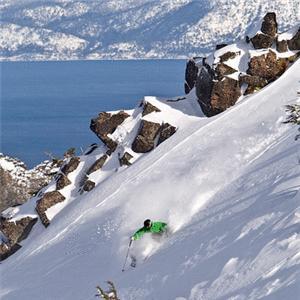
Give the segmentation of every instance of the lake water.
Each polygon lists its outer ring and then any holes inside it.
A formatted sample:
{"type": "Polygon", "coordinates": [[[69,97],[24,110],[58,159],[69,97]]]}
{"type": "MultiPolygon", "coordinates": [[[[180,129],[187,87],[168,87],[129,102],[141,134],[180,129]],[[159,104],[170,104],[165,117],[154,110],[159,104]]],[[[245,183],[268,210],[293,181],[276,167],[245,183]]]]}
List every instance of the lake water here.
{"type": "Polygon", "coordinates": [[[1,62],[1,139],[0,152],[12,156],[18,157],[31,167],[48,158],[44,152],[50,152],[60,157],[69,147],[76,147],[78,154],[80,147],[85,148],[92,143],[99,143],[98,139],[89,129],[90,119],[95,116],[101,111],[128,109],[134,108],[144,95],[152,95],[165,97],[183,94],[185,60],[132,60],[127,61],[80,61],[58,62],[1,62]]]}

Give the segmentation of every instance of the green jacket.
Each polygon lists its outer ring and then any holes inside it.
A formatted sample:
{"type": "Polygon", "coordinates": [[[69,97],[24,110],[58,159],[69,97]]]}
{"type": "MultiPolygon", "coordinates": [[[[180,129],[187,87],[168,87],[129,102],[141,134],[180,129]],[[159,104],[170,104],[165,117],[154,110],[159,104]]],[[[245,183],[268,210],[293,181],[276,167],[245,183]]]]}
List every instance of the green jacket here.
{"type": "Polygon", "coordinates": [[[162,222],[158,221],[156,222],[152,222],[151,227],[149,228],[143,227],[139,229],[139,230],[135,232],[133,236],[132,235],[133,240],[137,240],[141,238],[144,234],[149,232],[150,233],[161,234],[166,231],[167,223],[162,222]]]}

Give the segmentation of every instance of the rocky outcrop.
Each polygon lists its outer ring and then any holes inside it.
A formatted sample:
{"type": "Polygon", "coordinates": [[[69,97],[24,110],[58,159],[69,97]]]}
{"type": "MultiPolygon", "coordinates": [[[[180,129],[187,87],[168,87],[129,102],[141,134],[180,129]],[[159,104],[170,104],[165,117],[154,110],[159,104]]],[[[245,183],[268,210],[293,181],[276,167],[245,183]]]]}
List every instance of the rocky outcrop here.
{"type": "Polygon", "coordinates": [[[236,52],[229,51],[225,53],[219,57],[221,63],[227,61],[227,60],[235,58],[237,54],[236,52]]]}
{"type": "Polygon", "coordinates": [[[196,93],[198,100],[203,112],[208,116],[212,116],[217,114],[225,110],[229,107],[235,104],[241,94],[240,89],[239,82],[231,78],[226,77],[220,78],[219,76],[215,76],[220,80],[214,80],[209,71],[204,67],[203,67],[197,80],[196,87],[196,93]]]}
{"type": "Polygon", "coordinates": [[[106,113],[108,112],[103,112],[99,113],[98,117],[91,120],[90,128],[98,137],[109,149],[109,154],[115,150],[117,146],[117,143],[110,138],[109,139],[108,135],[113,133],[116,129],[117,127],[123,123],[125,119],[129,117],[129,115],[123,111],[121,111],[116,114],[106,113]]]}
{"type": "Polygon", "coordinates": [[[62,174],[59,174],[57,179],[56,182],[56,189],[59,190],[60,190],[67,186],[71,184],[71,182],[66,175],[62,174]]]}
{"type": "Polygon", "coordinates": [[[297,32],[293,37],[293,38],[287,41],[289,49],[292,50],[300,50],[300,27],[297,32]]]}
{"type": "Polygon", "coordinates": [[[21,161],[15,158],[14,158],[0,154],[0,212],[11,206],[23,203],[37,193],[40,189],[48,184],[59,169],[61,162],[60,160],[46,161],[38,165],[32,169],[27,169],[26,165],[21,161]]]}
{"type": "Polygon", "coordinates": [[[148,102],[145,102],[144,104],[143,113],[142,111],[142,116],[148,115],[149,114],[153,112],[160,112],[160,109],[159,109],[152,104],[148,102]]]}
{"type": "Polygon", "coordinates": [[[261,27],[261,31],[265,34],[274,37],[276,36],[278,28],[278,25],[276,19],[276,15],[274,12],[270,12],[266,14],[264,18],[261,27]]]}
{"type": "Polygon", "coordinates": [[[161,127],[160,135],[158,141],[157,145],[161,144],[163,142],[170,137],[176,132],[176,127],[173,126],[168,123],[164,123],[161,127]]]}
{"type": "Polygon", "coordinates": [[[187,94],[192,90],[195,85],[197,77],[198,71],[198,67],[194,59],[189,59],[186,66],[185,77],[185,83],[184,87],[185,89],[185,93],[187,94]]]}
{"type": "Polygon", "coordinates": [[[220,63],[216,66],[215,70],[216,76],[218,80],[222,80],[223,77],[227,75],[233,74],[234,73],[238,71],[224,63],[220,63]]]}
{"type": "Polygon", "coordinates": [[[252,93],[262,88],[268,84],[268,81],[260,76],[240,75],[239,80],[240,85],[245,84],[247,84],[247,87],[244,93],[244,95],[247,95],[252,93]]]}
{"type": "Polygon", "coordinates": [[[95,182],[94,182],[90,180],[86,180],[84,184],[82,189],[84,189],[82,190],[88,192],[91,191],[95,186],[95,182]]]}
{"type": "Polygon", "coordinates": [[[126,151],[120,159],[119,157],[120,166],[125,166],[123,165],[129,166],[131,165],[130,161],[133,157],[132,155],[127,152],[126,151]]]}
{"type": "Polygon", "coordinates": [[[258,33],[253,37],[250,39],[252,43],[254,48],[257,49],[270,48],[275,40],[277,32],[278,26],[277,27],[276,14],[271,12],[266,14],[263,20],[261,27],[261,32],[263,33],[258,33]]]}
{"type": "Polygon", "coordinates": [[[145,153],[151,151],[154,147],[155,142],[154,144],[155,139],[159,132],[160,128],[160,124],[143,120],[138,134],[133,143],[132,144],[132,150],[137,153],[145,153]]]}
{"type": "Polygon", "coordinates": [[[276,50],[281,53],[288,51],[288,45],[287,40],[283,40],[279,41],[280,40],[276,39],[276,50]]]}
{"type": "Polygon", "coordinates": [[[62,167],[61,171],[63,174],[67,176],[70,173],[77,169],[78,166],[80,162],[80,158],[78,157],[73,157],[62,167]]]}
{"type": "Polygon", "coordinates": [[[18,243],[27,238],[33,227],[37,221],[37,218],[25,217],[16,221],[11,221],[2,217],[1,216],[0,225],[0,229],[2,233],[5,237],[5,241],[2,241],[0,248],[0,252],[1,260],[5,259],[22,247],[18,243]]]}
{"type": "Polygon", "coordinates": [[[289,62],[288,59],[284,58],[277,58],[276,54],[271,50],[268,50],[270,51],[266,54],[260,56],[256,56],[251,58],[249,63],[249,67],[247,71],[247,74],[260,77],[268,81],[269,82],[271,82],[275,80],[281,75],[282,75],[288,66],[289,62]]]}
{"type": "Polygon", "coordinates": [[[46,214],[46,210],[58,203],[62,202],[66,199],[65,198],[59,191],[52,191],[54,192],[49,192],[45,193],[41,199],[37,201],[36,210],[39,216],[41,221],[45,227],[48,227],[49,223],[50,225],[50,221],[48,218],[46,214]]]}
{"type": "Polygon", "coordinates": [[[257,34],[252,38],[250,39],[252,43],[254,48],[256,49],[260,49],[269,48],[272,46],[274,39],[273,37],[263,34],[257,34]]]}
{"type": "Polygon", "coordinates": [[[90,167],[86,173],[89,175],[90,174],[102,168],[104,164],[108,157],[108,155],[104,155],[102,156],[93,163],[91,167],[90,167]]]}
{"type": "Polygon", "coordinates": [[[224,79],[220,81],[214,82],[211,95],[210,108],[211,106],[211,113],[216,114],[225,110],[231,106],[235,104],[241,94],[240,89],[239,83],[238,81],[231,78],[229,78],[225,77],[224,79]]]}

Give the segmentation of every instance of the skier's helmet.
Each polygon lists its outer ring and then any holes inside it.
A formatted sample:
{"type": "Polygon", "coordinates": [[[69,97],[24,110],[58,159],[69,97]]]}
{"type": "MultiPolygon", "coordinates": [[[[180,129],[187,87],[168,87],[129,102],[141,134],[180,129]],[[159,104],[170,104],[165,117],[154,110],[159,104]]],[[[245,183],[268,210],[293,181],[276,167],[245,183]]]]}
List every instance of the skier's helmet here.
{"type": "Polygon", "coordinates": [[[151,226],[151,221],[152,220],[148,219],[144,221],[144,227],[146,228],[150,228],[151,226]]]}

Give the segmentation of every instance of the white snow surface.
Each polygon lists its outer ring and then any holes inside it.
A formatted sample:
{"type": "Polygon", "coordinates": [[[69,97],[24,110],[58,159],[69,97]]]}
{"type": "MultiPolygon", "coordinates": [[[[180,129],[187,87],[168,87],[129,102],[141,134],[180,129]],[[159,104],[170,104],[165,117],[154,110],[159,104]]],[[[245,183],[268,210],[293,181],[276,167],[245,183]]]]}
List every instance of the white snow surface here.
{"type": "Polygon", "coordinates": [[[276,13],[280,33],[292,26],[299,26],[300,20],[300,0],[258,0],[254,1],[238,0],[113,0],[102,1],[98,0],[53,0],[49,1],[37,0],[2,0],[0,6],[1,21],[0,26],[0,60],[35,60],[88,59],[182,58],[205,55],[213,50],[217,43],[230,42],[244,38],[246,34],[255,33],[260,27],[262,18],[267,12],[272,11],[276,13]]]}
{"type": "MultiPolygon", "coordinates": [[[[178,128],[177,133],[149,153],[138,157],[132,166],[120,168],[99,183],[91,192],[76,196],[65,209],[55,216],[46,230],[38,222],[27,240],[22,242],[23,248],[1,263],[0,299],[52,299],[73,300],[94,299],[96,285],[104,286],[106,280],[112,280],[118,289],[120,299],[208,300],[215,299],[247,300],[252,299],[295,299],[299,295],[300,273],[300,233],[300,191],[299,142],[294,141],[297,129],[281,122],[285,119],[285,105],[295,103],[299,89],[300,63],[298,59],[279,79],[253,95],[245,97],[234,106],[223,113],[211,118],[205,118],[192,102],[181,101],[168,103],[173,105],[163,111],[178,128]],[[134,242],[131,251],[139,256],[137,268],[131,269],[127,264],[125,272],[121,272],[130,237],[146,218],[166,221],[173,233],[159,244],[151,240],[150,235],[134,242]]],[[[113,137],[118,138],[140,113],[137,108],[124,124],[125,128],[113,137]]],[[[146,100],[163,109],[167,102],[149,96],[146,100]]],[[[152,113],[144,117],[151,120],[160,120],[160,113],[152,113]]]]}

